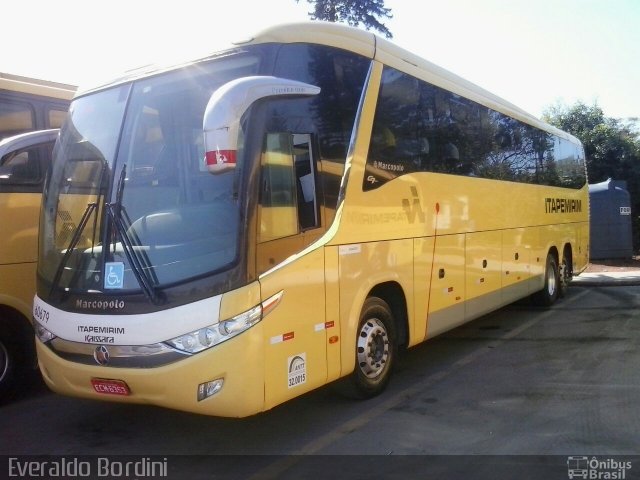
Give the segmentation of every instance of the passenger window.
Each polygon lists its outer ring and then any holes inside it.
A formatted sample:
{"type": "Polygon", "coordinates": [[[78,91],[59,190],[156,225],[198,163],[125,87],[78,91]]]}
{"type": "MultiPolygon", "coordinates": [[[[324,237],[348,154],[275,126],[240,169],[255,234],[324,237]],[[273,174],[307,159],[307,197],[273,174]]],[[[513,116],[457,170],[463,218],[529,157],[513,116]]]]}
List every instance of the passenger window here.
{"type": "Polygon", "coordinates": [[[8,137],[16,134],[35,129],[35,114],[33,108],[27,103],[3,103],[0,106],[0,139],[8,137]]]}
{"type": "Polygon", "coordinates": [[[61,110],[52,108],[48,112],[48,120],[49,128],[60,128],[62,125],[67,115],[67,110],[61,110]]]}
{"type": "Polygon", "coordinates": [[[259,241],[262,242],[295,235],[303,231],[319,226],[319,211],[316,190],[316,174],[311,145],[311,134],[269,133],[265,138],[261,164],[260,211],[259,241]]]}

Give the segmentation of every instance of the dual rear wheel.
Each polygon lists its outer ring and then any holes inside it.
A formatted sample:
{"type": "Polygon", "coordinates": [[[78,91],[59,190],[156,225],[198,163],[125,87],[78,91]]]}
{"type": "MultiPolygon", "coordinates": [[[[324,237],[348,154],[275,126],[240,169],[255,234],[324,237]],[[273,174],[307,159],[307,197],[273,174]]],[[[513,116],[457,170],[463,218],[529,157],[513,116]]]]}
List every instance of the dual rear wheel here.
{"type": "Polygon", "coordinates": [[[549,252],[546,259],[544,278],[544,284],[543,289],[533,295],[534,304],[547,307],[552,305],[561,297],[565,295],[572,276],[571,264],[566,255],[560,266],[556,257],[553,253],[549,252]]]}

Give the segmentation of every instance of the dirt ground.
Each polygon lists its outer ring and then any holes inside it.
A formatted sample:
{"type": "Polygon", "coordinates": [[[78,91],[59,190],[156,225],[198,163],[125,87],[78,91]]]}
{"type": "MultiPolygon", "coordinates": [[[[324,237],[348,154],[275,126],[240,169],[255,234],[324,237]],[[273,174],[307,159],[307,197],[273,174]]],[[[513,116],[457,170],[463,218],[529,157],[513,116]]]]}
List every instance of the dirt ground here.
{"type": "Polygon", "coordinates": [[[603,259],[593,260],[586,269],[586,272],[597,272],[608,271],[619,272],[633,270],[640,270],[640,256],[635,256],[628,259],[603,259]]]}

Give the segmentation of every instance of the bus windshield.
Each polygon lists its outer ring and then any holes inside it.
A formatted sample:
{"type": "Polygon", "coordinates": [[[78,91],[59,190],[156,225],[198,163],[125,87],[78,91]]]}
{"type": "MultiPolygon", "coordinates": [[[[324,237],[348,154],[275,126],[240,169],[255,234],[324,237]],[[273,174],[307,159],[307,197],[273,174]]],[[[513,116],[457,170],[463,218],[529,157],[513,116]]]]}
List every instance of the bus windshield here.
{"type": "Polygon", "coordinates": [[[241,233],[239,177],[242,173],[240,154],[237,169],[218,175],[208,173],[204,157],[202,124],[205,107],[213,91],[230,80],[256,73],[260,62],[257,55],[244,53],[227,56],[79,97],[72,104],[68,121],[63,128],[45,193],[40,230],[40,276],[53,290],[59,288],[66,291],[153,290],[192,278],[224,270],[235,262],[241,233]]]}

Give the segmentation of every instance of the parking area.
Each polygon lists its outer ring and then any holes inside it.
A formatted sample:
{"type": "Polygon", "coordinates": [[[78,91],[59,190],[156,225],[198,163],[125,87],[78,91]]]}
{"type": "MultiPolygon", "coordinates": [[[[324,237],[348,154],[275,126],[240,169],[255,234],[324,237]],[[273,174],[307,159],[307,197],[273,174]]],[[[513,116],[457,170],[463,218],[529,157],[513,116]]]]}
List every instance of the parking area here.
{"type": "Polygon", "coordinates": [[[327,461],[326,473],[348,467],[368,478],[387,478],[416,468],[475,475],[460,478],[524,478],[495,475],[497,471],[529,473],[548,467],[549,478],[567,478],[569,457],[633,462],[624,477],[594,477],[590,478],[632,478],[639,473],[640,415],[640,286],[597,287],[582,283],[573,287],[564,299],[549,310],[535,309],[525,302],[499,310],[406,352],[386,393],[370,401],[357,401],[341,397],[331,385],[258,416],[240,420],[209,418],[146,406],[131,406],[66,398],[43,391],[0,408],[0,450],[7,455],[169,456],[170,471],[188,470],[196,478],[214,463],[223,478],[300,478],[327,461]],[[195,463],[172,455],[201,455],[195,463]],[[382,476],[365,476],[373,465],[382,476]],[[237,456],[251,456],[251,463],[237,456]]]}

